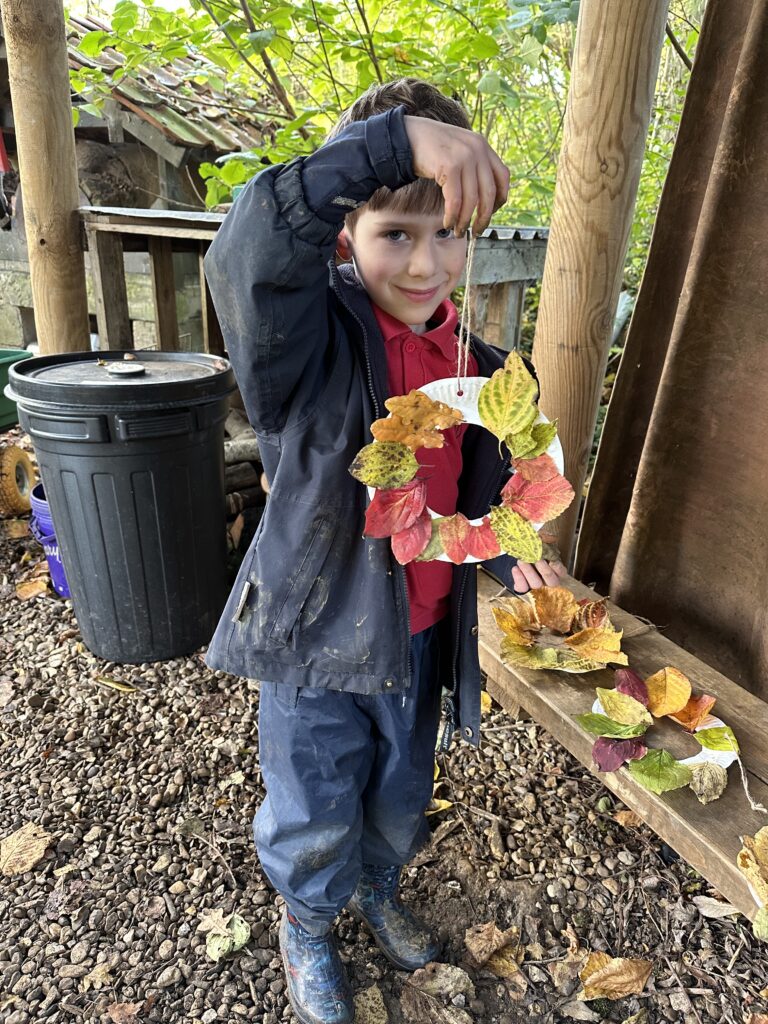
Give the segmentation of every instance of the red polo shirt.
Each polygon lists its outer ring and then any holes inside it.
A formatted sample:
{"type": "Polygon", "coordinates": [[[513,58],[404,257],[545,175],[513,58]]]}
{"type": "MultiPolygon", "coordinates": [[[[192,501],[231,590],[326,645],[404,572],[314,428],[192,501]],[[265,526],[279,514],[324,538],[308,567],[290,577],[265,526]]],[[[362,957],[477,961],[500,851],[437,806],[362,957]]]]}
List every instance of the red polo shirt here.
{"type": "MultiPolygon", "coordinates": [[[[373,309],[384,338],[388,369],[388,384],[390,395],[401,396],[434,380],[456,376],[457,341],[455,331],[458,320],[457,308],[447,299],[436,309],[425,333],[416,335],[408,326],[374,305],[373,309]]],[[[436,623],[449,613],[452,578],[451,562],[433,561],[424,563],[414,562],[405,565],[412,635],[436,623]]],[[[427,505],[441,515],[450,515],[456,512],[459,479],[462,468],[461,442],[467,425],[463,424],[444,431],[445,443],[441,449],[419,449],[416,453],[417,460],[424,466],[423,474],[427,479],[427,505]]],[[[477,375],[477,363],[470,354],[467,376],[477,375]]]]}

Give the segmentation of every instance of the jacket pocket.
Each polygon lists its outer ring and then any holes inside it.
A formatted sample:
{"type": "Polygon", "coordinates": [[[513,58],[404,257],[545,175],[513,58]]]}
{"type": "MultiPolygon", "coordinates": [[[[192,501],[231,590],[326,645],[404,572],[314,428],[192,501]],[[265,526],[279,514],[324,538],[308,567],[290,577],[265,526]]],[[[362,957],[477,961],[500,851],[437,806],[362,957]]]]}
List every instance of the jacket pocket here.
{"type": "Polygon", "coordinates": [[[334,521],[328,517],[318,516],[312,523],[309,533],[309,541],[294,573],[290,580],[286,593],[276,612],[273,624],[268,635],[270,643],[282,646],[287,644],[326,559],[334,537],[336,528],[334,521]]]}

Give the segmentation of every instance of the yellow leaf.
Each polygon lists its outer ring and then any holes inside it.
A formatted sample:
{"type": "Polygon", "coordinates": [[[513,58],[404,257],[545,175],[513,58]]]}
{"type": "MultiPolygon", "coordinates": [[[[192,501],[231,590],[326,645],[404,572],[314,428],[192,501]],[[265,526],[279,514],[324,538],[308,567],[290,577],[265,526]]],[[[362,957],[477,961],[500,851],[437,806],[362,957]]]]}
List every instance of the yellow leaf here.
{"type": "Polygon", "coordinates": [[[515,643],[509,638],[505,637],[501,642],[500,651],[502,661],[510,666],[533,669],[551,669],[557,667],[557,653],[552,649],[535,646],[527,647],[515,643]]]}
{"type": "Polygon", "coordinates": [[[390,413],[400,418],[403,423],[415,430],[441,430],[448,429],[464,421],[461,412],[440,401],[432,399],[420,390],[412,389],[408,395],[389,398],[384,403],[390,413]]]}
{"type": "Polygon", "coordinates": [[[505,635],[521,646],[530,646],[534,639],[534,634],[537,630],[532,609],[528,603],[515,598],[514,604],[510,603],[504,607],[493,606],[492,610],[497,625],[501,628],[505,635]]]}
{"type": "Polygon", "coordinates": [[[113,980],[110,973],[110,969],[106,961],[96,965],[93,970],[83,977],[81,986],[84,993],[92,987],[96,989],[100,989],[104,986],[112,984],[113,980]]]}
{"type": "Polygon", "coordinates": [[[501,506],[491,506],[490,515],[491,528],[502,550],[506,553],[523,561],[534,563],[541,558],[542,548],[541,540],[531,523],[512,510],[501,506]]]}
{"type": "Polygon", "coordinates": [[[27,536],[29,532],[27,520],[19,519],[12,519],[4,522],[3,525],[5,536],[10,539],[18,539],[27,536]]]}
{"type": "Polygon", "coordinates": [[[512,352],[506,361],[504,368],[496,371],[481,389],[478,398],[478,411],[482,424],[501,441],[511,434],[516,433],[530,423],[530,410],[537,393],[537,386],[518,353],[512,352]]]}
{"type": "Polygon", "coordinates": [[[564,639],[565,644],[583,658],[600,662],[604,664],[613,663],[624,665],[628,664],[628,657],[620,651],[622,632],[598,628],[588,628],[564,639]]]}
{"type": "Polygon", "coordinates": [[[439,798],[433,798],[430,802],[425,812],[427,816],[434,814],[439,813],[452,807],[453,805],[452,801],[439,798]]]}
{"type": "Polygon", "coordinates": [[[378,442],[400,442],[413,451],[423,448],[442,448],[445,441],[444,435],[440,431],[432,429],[417,429],[407,424],[396,414],[374,421],[370,428],[373,436],[378,442]]]}
{"type": "Polygon", "coordinates": [[[349,468],[350,474],[362,483],[375,488],[390,489],[402,486],[412,480],[418,471],[419,465],[413,452],[403,444],[396,442],[374,442],[362,448],[349,468]]]}
{"type": "Polygon", "coordinates": [[[487,691],[483,690],[481,693],[481,714],[485,715],[491,711],[492,705],[492,699],[490,695],[487,691]]]}
{"type": "Polygon", "coordinates": [[[614,958],[603,952],[591,952],[579,976],[584,986],[586,1000],[601,998],[616,1000],[635,994],[640,994],[643,990],[652,970],[653,965],[651,961],[640,959],[614,958]]]}
{"type": "Polygon", "coordinates": [[[744,874],[753,890],[756,900],[764,907],[768,907],[768,825],[759,830],[754,837],[746,835],[742,837],[742,847],[737,858],[737,864],[740,870],[744,874]]]}
{"type": "Polygon", "coordinates": [[[572,621],[579,611],[578,602],[570,591],[563,587],[553,587],[547,586],[533,589],[531,594],[537,618],[540,624],[560,633],[566,633],[570,630],[572,621]]]}
{"type": "Polygon", "coordinates": [[[543,422],[535,424],[531,429],[531,435],[533,442],[533,446],[524,457],[528,459],[535,458],[547,452],[557,433],[558,420],[555,420],[548,423],[543,422]]]}
{"type": "Polygon", "coordinates": [[[613,689],[602,688],[598,687],[596,691],[606,715],[614,721],[624,725],[653,724],[653,718],[642,703],[631,696],[613,689]]]}
{"type": "Polygon", "coordinates": [[[29,600],[35,597],[48,593],[48,584],[46,579],[34,579],[26,582],[18,583],[15,588],[17,596],[22,600],[29,600]]]}
{"type": "Polygon", "coordinates": [[[53,841],[53,837],[43,829],[32,822],[27,822],[20,829],[4,838],[0,843],[0,871],[4,876],[9,876],[26,873],[38,864],[53,841]]]}
{"type": "Polygon", "coordinates": [[[691,696],[691,684],[688,678],[680,671],[672,667],[665,667],[645,680],[649,698],[648,708],[654,716],[659,717],[676,714],[686,707],[691,696]]]}
{"type": "Polygon", "coordinates": [[[107,676],[95,676],[95,681],[102,685],[109,687],[118,691],[127,693],[132,692],[136,692],[137,688],[128,684],[107,676]]]}

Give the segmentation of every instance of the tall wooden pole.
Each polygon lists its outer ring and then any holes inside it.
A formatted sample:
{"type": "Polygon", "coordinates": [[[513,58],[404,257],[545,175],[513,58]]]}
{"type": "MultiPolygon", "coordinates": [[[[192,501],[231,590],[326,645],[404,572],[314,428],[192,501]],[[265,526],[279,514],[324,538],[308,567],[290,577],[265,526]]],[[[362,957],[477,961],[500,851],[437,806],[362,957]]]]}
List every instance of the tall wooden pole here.
{"type": "Polygon", "coordinates": [[[577,494],[577,501],[556,523],[557,539],[566,563],[570,559],[608,353],[613,315],[617,304],[665,28],[669,0],[582,0],[575,45],[570,85],[533,354],[541,386],[543,412],[559,421],[559,434],[564,447],[566,474],[577,494]]]}
{"type": "Polygon", "coordinates": [[[37,336],[42,354],[88,349],[90,345],[84,257],[80,240],[78,216],[78,189],[63,6],[62,0],[0,0],[3,22],[22,191],[37,336]]]}

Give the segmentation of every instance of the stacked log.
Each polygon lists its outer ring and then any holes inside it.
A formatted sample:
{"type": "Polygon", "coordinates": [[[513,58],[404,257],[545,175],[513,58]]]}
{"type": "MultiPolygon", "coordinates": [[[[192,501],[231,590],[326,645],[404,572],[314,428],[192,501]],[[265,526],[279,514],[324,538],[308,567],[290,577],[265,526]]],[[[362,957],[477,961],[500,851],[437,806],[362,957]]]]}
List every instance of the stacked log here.
{"type": "Polygon", "coordinates": [[[266,499],[266,492],[261,482],[263,477],[259,447],[253,430],[245,415],[237,408],[231,410],[225,422],[225,440],[224,444],[226,507],[228,516],[234,516],[246,509],[263,506],[266,499]]]}

